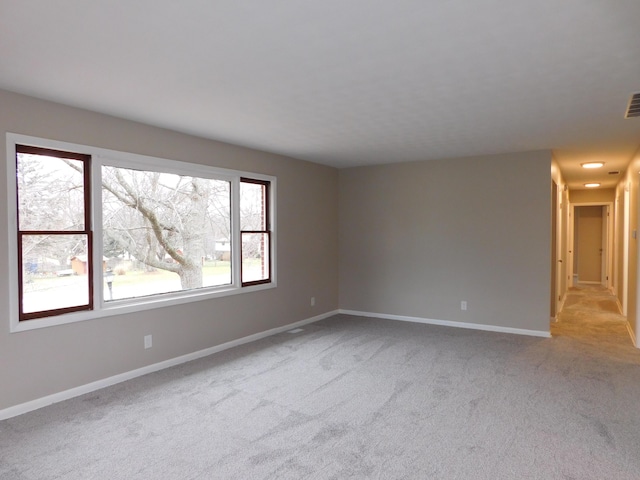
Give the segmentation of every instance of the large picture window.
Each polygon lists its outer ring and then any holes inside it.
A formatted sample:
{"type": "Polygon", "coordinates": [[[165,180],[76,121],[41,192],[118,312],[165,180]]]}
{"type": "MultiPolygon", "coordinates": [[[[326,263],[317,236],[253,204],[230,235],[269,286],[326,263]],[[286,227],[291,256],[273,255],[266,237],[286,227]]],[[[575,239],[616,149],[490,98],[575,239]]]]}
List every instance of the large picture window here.
{"type": "Polygon", "coordinates": [[[273,178],[191,164],[84,147],[65,150],[21,143],[17,139],[14,143],[15,160],[11,166],[9,178],[16,178],[8,196],[14,196],[16,226],[11,244],[15,250],[17,283],[16,300],[18,322],[62,316],[82,319],[128,308],[158,306],[157,302],[187,301],[273,285],[273,178]]]}
{"type": "Polygon", "coordinates": [[[104,166],[102,166],[102,178],[103,254],[110,263],[108,272],[111,280],[107,300],[127,298],[232,284],[230,239],[231,235],[231,181],[104,166]]]}

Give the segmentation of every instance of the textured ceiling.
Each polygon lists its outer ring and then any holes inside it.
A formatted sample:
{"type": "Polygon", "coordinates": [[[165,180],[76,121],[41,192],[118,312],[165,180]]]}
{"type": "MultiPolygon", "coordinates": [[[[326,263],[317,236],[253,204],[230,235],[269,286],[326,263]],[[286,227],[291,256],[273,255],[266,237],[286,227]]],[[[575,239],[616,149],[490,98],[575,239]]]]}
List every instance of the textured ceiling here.
{"type": "Polygon", "coordinates": [[[1,0],[0,5],[0,88],[48,99],[201,136],[261,149],[338,167],[546,149],[552,149],[570,186],[580,186],[587,179],[576,165],[594,158],[608,163],[598,174],[612,185],[617,181],[604,170],[623,170],[640,145],[640,119],[623,119],[629,96],[640,89],[640,0],[461,0],[439,1],[375,0],[226,0],[132,0],[125,3],[102,0],[1,0]]]}

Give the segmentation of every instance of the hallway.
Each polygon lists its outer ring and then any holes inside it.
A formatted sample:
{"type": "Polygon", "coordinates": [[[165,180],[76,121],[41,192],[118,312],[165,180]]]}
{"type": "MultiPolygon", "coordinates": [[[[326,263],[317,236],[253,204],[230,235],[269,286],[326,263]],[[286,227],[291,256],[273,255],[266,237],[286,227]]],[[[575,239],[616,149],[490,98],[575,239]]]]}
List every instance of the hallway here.
{"type": "Polygon", "coordinates": [[[568,337],[581,343],[596,346],[600,349],[619,349],[637,353],[630,336],[625,317],[620,313],[615,297],[605,288],[599,285],[589,285],[583,284],[570,288],[562,310],[558,316],[558,321],[551,324],[551,333],[553,337],[568,337]]]}

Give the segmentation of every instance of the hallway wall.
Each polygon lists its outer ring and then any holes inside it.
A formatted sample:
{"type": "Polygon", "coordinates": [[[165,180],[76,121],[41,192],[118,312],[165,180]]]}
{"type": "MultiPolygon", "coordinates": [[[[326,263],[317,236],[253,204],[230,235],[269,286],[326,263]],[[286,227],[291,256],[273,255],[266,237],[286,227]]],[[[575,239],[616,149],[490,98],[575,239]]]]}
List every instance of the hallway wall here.
{"type": "MultiPolygon", "coordinates": [[[[552,300],[557,303],[564,299],[568,288],[571,283],[571,276],[569,270],[569,259],[568,236],[570,215],[569,214],[569,193],[567,185],[560,171],[559,165],[554,157],[552,158],[551,171],[552,181],[557,185],[556,212],[556,236],[552,240],[552,247],[557,249],[555,261],[551,264],[552,274],[555,280],[556,290],[551,292],[552,300]]],[[[551,317],[556,318],[558,311],[552,307],[551,312],[551,317]]]]}
{"type": "Polygon", "coordinates": [[[605,203],[614,202],[616,193],[615,188],[610,188],[608,189],[583,189],[577,190],[573,189],[569,191],[569,198],[571,203],[605,203]]]}
{"type": "Polygon", "coordinates": [[[640,173],[640,150],[637,151],[617,189],[617,195],[624,197],[624,190],[628,188],[629,194],[629,235],[628,240],[629,244],[628,267],[629,265],[627,319],[633,331],[636,342],[636,346],[640,347],[640,322],[638,308],[638,299],[640,294],[639,287],[638,243],[637,234],[639,226],[639,220],[638,216],[640,212],[638,204],[640,200],[640,173]]]}
{"type": "Polygon", "coordinates": [[[614,269],[614,292],[624,314],[625,293],[624,288],[625,273],[624,256],[625,236],[624,232],[625,224],[625,188],[627,188],[626,181],[622,181],[617,186],[615,192],[615,225],[614,230],[615,246],[614,269]]]}

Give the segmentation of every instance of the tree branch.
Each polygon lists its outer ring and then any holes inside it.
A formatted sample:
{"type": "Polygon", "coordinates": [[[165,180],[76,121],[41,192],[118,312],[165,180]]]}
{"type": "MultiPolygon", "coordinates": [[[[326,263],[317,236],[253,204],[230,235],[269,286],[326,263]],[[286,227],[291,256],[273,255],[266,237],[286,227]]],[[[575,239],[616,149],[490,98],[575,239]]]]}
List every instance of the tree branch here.
{"type": "MultiPolygon", "coordinates": [[[[187,261],[181,253],[169,243],[163,234],[163,230],[170,231],[174,231],[174,228],[163,224],[154,212],[143,204],[142,199],[121,174],[120,170],[116,168],[114,174],[118,182],[122,187],[130,198],[123,194],[111,185],[102,176],[102,186],[116,197],[120,201],[125,205],[140,212],[149,222],[156,238],[160,244],[171,258],[181,265],[185,265],[187,261]]],[[[134,256],[150,266],[167,270],[174,271],[173,269],[166,268],[167,264],[153,260],[149,260],[147,255],[144,260],[136,255],[134,256]],[[153,262],[153,265],[148,262],[153,262]]],[[[82,172],[81,168],[74,164],[65,160],[67,165],[77,171],[82,172]]],[[[135,245],[135,249],[140,252],[139,248],[135,245]]]]}
{"type": "Polygon", "coordinates": [[[151,267],[165,270],[176,273],[179,273],[180,267],[178,264],[167,263],[146,255],[144,251],[137,246],[135,242],[129,237],[125,235],[118,235],[115,230],[110,230],[109,235],[132,255],[138,260],[151,267]]]}

